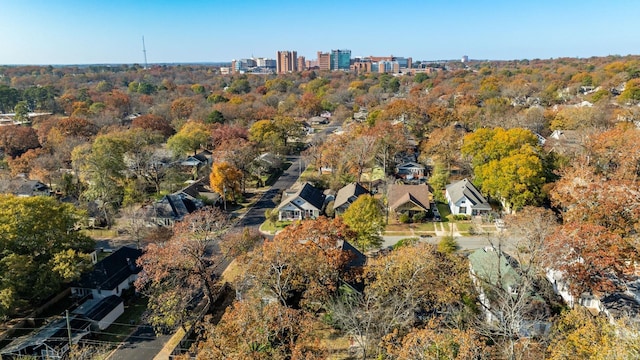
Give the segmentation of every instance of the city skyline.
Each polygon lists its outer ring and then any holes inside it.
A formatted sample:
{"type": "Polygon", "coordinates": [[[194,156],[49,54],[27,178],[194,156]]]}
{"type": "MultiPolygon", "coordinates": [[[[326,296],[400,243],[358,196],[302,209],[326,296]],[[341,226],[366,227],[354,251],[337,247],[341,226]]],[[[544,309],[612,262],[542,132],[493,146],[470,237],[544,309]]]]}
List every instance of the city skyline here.
{"type": "Polygon", "coordinates": [[[256,57],[276,58],[276,51],[291,50],[310,60],[316,58],[317,51],[327,52],[333,49],[351,49],[352,57],[396,55],[422,60],[459,59],[466,54],[471,59],[503,60],[568,57],[581,57],[638,54],[640,46],[640,30],[635,24],[635,15],[640,9],[640,3],[617,0],[604,3],[595,0],[554,2],[547,0],[535,2],[481,1],[432,1],[421,4],[402,0],[391,3],[374,0],[363,3],[329,0],[321,4],[288,1],[245,1],[241,3],[216,1],[190,0],[179,2],[160,0],[94,2],[75,0],[48,1],[44,0],[0,0],[3,16],[0,26],[0,64],[21,65],[39,65],[145,63],[141,40],[144,35],[148,63],[229,62],[233,59],[256,57]]]}

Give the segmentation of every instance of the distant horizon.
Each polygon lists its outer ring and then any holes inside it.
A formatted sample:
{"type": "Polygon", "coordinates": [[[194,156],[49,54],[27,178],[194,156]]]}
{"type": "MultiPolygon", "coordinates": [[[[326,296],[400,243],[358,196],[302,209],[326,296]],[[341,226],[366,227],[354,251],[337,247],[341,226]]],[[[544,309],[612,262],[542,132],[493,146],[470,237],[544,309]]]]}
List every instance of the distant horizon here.
{"type": "Polygon", "coordinates": [[[316,58],[317,51],[325,52],[334,49],[350,49],[353,56],[399,56],[421,61],[459,59],[463,56],[490,61],[602,57],[640,52],[640,29],[637,25],[636,14],[640,13],[640,2],[583,0],[520,2],[501,0],[478,1],[464,0],[433,0],[425,4],[402,0],[390,4],[381,0],[371,0],[365,4],[335,0],[327,0],[321,4],[286,0],[247,0],[243,2],[225,2],[206,0],[185,0],[181,2],[166,0],[150,0],[97,2],[81,0],[0,0],[3,16],[0,28],[0,64],[13,65],[144,64],[142,37],[145,41],[147,64],[229,62],[233,59],[260,57],[275,58],[277,50],[294,50],[308,59],[316,58]]]}
{"type": "MultiPolygon", "coordinates": [[[[586,59],[595,58],[640,56],[640,54],[629,54],[623,55],[619,54],[597,55],[583,57],[573,56],[568,56],[544,58],[499,59],[477,59],[469,57],[468,62],[490,62],[495,61],[499,62],[540,60],[541,61],[552,61],[558,59],[586,59]]],[[[141,62],[133,62],[129,63],[119,62],[106,62],[104,63],[83,63],[35,64],[37,63],[30,64],[26,63],[22,64],[0,64],[0,66],[7,66],[11,67],[22,66],[48,66],[57,67],[80,66],[106,66],[135,65],[144,66],[145,64],[141,62]]],[[[241,58],[224,61],[196,61],[174,62],[147,62],[147,66],[160,65],[203,65],[230,66],[233,60],[238,60],[241,58]]],[[[413,62],[461,62],[462,54],[459,58],[441,59],[419,59],[413,58],[413,62]]],[[[259,56],[253,58],[262,58],[275,59],[275,57],[259,56]]],[[[389,55],[371,55],[374,56],[391,56],[389,55]]],[[[306,59],[309,60],[317,60],[315,59],[306,59]]],[[[411,57],[410,55],[405,57],[411,57]]]]}

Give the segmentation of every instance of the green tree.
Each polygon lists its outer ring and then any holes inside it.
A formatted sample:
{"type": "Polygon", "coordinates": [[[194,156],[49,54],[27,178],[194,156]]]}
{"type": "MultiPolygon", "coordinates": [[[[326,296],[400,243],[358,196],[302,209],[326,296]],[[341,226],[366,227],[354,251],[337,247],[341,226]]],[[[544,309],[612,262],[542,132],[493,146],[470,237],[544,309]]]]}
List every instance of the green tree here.
{"type": "Polygon", "coordinates": [[[27,101],[22,100],[24,101],[20,101],[15,105],[14,110],[15,115],[14,117],[15,121],[21,122],[25,122],[29,120],[29,110],[27,101]]]}
{"type": "Polygon", "coordinates": [[[640,102],[640,79],[636,78],[628,81],[625,85],[625,90],[621,93],[619,97],[618,102],[623,103],[630,103],[635,104],[640,102]]]}
{"type": "Polygon", "coordinates": [[[212,112],[208,114],[206,121],[207,124],[220,123],[224,123],[225,119],[223,113],[218,110],[213,110],[212,112]]]}
{"type": "Polygon", "coordinates": [[[97,137],[93,144],[86,144],[76,147],[72,153],[72,161],[74,168],[78,170],[80,177],[87,185],[83,195],[87,200],[96,201],[108,225],[111,221],[111,216],[119,207],[122,203],[124,195],[125,166],[124,155],[128,148],[127,140],[117,134],[105,134],[97,137]]]}
{"type": "Polygon", "coordinates": [[[16,306],[33,305],[60,290],[61,283],[79,278],[80,274],[90,262],[87,253],[93,250],[94,242],[77,230],[77,226],[85,215],[69,204],[62,204],[53,198],[45,197],[32,197],[26,198],[9,195],[0,195],[0,317],[6,316],[16,310],[16,306]]]}
{"type": "Polygon", "coordinates": [[[490,129],[482,128],[471,134],[465,136],[462,147],[462,153],[471,159],[471,164],[475,174],[474,182],[483,192],[502,200],[505,205],[515,210],[527,205],[534,205],[540,202],[542,187],[546,181],[544,174],[548,172],[544,167],[543,155],[538,145],[537,137],[529,130],[517,128],[507,130],[500,128],[490,129]]]}
{"type": "Polygon", "coordinates": [[[208,127],[203,123],[196,121],[187,121],[177,133],[169,138],[166,145],[173,151],[176,156],[182,156],[191,153],[196,154],[198,150],[208,143],[210,136],[208,127]]]}
{"type": "Polygon", "coordinates": [[[360,250],[365,251],[379,247],[382,243],[381,234],[385,226],[385,222],[382,208],[377,199],[370,195],[362,195],[350,205],[348,209],[344,212],[343,217],[344,222],[357,234],[356,241],[356,245],[360,250]]]}
{"type": "Polygon", "coordinates": [[[0,112],[7,113],[12,111],[16,105],[20,100],[20,92],[16,89],[10,87],[6,85],[2,84],[0,87],[0,112]]]}
{"type": "Polygon", "coordinates": [[[227,91],[234,94],[242,94],[247,93],[251,91],[251,87],[248,80],[246,79],[236,79],[238,80],[234,80],[228,88],[227,91]]]}

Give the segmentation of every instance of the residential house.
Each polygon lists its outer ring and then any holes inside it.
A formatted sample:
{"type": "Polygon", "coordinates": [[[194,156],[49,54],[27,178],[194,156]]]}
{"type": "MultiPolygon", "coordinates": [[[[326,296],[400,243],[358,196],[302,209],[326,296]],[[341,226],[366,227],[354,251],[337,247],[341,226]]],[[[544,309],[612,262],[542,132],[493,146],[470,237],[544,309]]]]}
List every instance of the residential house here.
{"type": "Polygon", "coordinates": [[[90,299],[82,303],[79,307],[72,311],[73,315],[81,316],[91,321],[91,330],[96,331],[103,330],[109,327],[118,317],[124,313],[124,303],[122,298],[116,295],[112,295],[105,298],[97,299],[90,299]]]}
{"type": "Polygon", "coordinates": [[[184,192],[179,192],[166,195],[161,199],[153,203],[151,209],[150,219],[154,225],[165,226],[172,226],[175,222],[180,221],[187,215],[204,206],[202,201],[184,192]]]}
{"type": "Polygon", "coordinates": [[[349,206],[360,196],[365,194],[369,194],[369,191],[360,184],[356,182],[349,184],[338,190],[334,202],[334,211],[337,213],[344,213],[349,206]]]}
{"type": "Polygon", "coordinates": [[[64,359],[70,349],[69,344],[69,337],[71,337],[71,344],[77,344],[84,337],[90,334],[91,321],[80,317],[71,317],[68,326],[65,318],[59,318],[42,327],[33,333],[15,339],[0,351],[0,357],[3,359],[22,359],[29,356],[37,358],[48,359],[64,359]]]}
{"type": "Polygon", "coordinates": [[[551,314],[550,307],[546,299],[535,291],[538,286],[525,280],[520,272],[517,261],[498,249],[491,247],[476,250],[468,256],[470,271],[486,321],[490,323],[497,322],[507,326],[511,326],[512,330],[525,337],[545,334],[549,331],[551,324],[548,320],[551,314]],[[506,311],[519,311],[518,317],[503,313],[506,311]]]}
{"type": "Polygon", "coordinates": [[[50,196],[51,192],[50,188],[45,184],[37,180],[30,180],[23,177],[18,177],[18,178],[7,180],[0,180],[0,193],[6,193],[15,195],[21,197],[44,196],[50,196]]]}
{"type": "Polygon", "coordinates": [[[492,210],[490,205],[488,202],[471,182],[467,178],[446,186],[445,196],[447,200],[452,215],[469,215],[474,216],[488,213],[492,210]]]}
{"type": "Polygon", "coordinates": [[[429,211],[432,198],[431,194],[428,189],[427,185],[409,185],[393,184],[388,186],[388,204],[389,210],[395,212],[397,216],[402,213],[412,216],[417,213],[429,211]]]}
{"type": "Polygon", "coordinates": [[[420,179],[425,179],[425,166],[416,162],[406,162],[396,167],[396,176],[403,179],[407,180],[420,179]]]}
{"type": "Polygon", "coordinates": [[[142,250],[124,246],[117,250],[107,257],[95,264],[93,271],[82,276],[80,280],[71,285],[71,293],[73,297],[83,298],[89,296],[95,299],[100,299],[108,297],[112,295],[121,296],[122,292],[131,287],[141,269],[136,263],[137,259],[141,256],[142,250]]]}
{"type": "Polygon", "coordinates": [[[315,116],[308,119],[308,122],[312,125],[321,125],[328,124],[329,122],[327,118],[320,116],[315,116]]]}
{"type": "Polygon", "coordinates": [[[279,214],[278,219],[281,221],[289,221],[306,219],[319,217],[322,213],[324,206],[325,196],[321,190],[312,186],[311,184],[306,182],[297,189],[291,189],[284,192],[282,202],[277,208],[279,214]]]}
{"type": "Polygon", "coordinates": [[[180,162],[180,165],[184,166],[193,167],[200,167],[208,165],[212,165],[212,152],[208,150],[204,150],[196,154],[189,156],[185,159],[180,162]]]}
{"type": "Polygon", "coordinates": [[[314,129],[308,122],[302,121],[301,124],[301,126],[305,135],[311,135],[313,134],[315,130],[314,129]]]}
{"type": "Polygon", "coordinates": [[[547,269],[546,276],[553,287],[554,292],[562,297],[565,303],[570,307],[577,305],[584,306],[594,313],[604,313],[609,319],[632,318],[637,318],[640,313],[640,278],[637,277],[631,281],[626,281],[620,286],[625,291],[618,291],[607,294],[596,294],[588,292],[584,292],[577,297],[571,294],[569,290],[569,282],[564,276],[563,272],[553,269],[547,269]]]}
{"type": "Polygon", "coordinates": [[[561,155],[570,156],[576,156],[584,152],[584,142],[587,137],[586,133],[576,130],[555,130],[546,140],[544,144],[544,149],[552,153],[552,151],[561,155]]]}

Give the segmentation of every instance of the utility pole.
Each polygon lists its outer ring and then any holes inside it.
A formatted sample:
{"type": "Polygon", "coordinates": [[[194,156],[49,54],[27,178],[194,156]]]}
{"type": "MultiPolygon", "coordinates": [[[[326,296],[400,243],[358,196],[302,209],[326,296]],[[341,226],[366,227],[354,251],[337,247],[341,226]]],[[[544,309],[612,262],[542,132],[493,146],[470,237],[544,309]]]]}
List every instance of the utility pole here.
{"type": "Polygon", "coordinates": [[[69,346],[69,350],[71,350],[72,344],[72,334],[70,325],[69,312],[68,310],[65,310],[66,320],[68,336],[69,346]]]}

